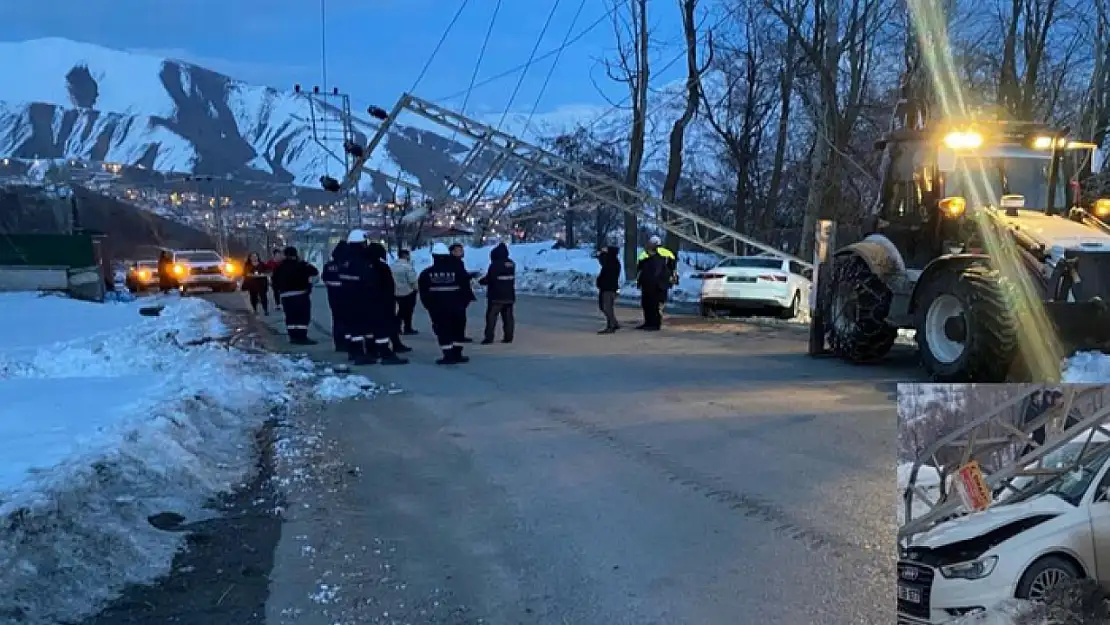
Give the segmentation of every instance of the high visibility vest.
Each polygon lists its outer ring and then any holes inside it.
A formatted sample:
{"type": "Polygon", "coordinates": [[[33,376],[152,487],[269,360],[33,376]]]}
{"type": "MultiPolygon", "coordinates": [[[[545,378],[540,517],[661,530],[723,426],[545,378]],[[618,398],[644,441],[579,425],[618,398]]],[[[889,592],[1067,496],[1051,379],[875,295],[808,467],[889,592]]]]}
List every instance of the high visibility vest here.
{"type": "MultiPolygon", "coordinates": [[[[668,259],[675,260],[676,258],[674,254],[669,249],[660,246],[656,248],[656,252],[661,256],[668,259]]],[[[637,262],[641,261],[649,257],[651,255],[646,251],[641,251],[637,259],[637,262]]]]}

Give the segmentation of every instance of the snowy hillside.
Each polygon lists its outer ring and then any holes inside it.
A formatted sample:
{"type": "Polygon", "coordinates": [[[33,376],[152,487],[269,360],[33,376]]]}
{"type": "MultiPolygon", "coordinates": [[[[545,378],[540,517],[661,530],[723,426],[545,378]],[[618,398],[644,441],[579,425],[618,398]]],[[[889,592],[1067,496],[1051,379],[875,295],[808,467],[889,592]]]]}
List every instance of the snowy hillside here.
{"type": "MultiPolygon", "coordinates": [[[[0,64],[0,78],[5,86],[0,99],[0,156],[20,158],[67,158],[139,165],[160,171],[224,175],[316,187],[329,157],[312,135],[313,112],[307,97],[247,83],[184,61],[122,51],[58,38],[0,43],[0,55],[9,59],[31,59],[35,61],[0,64]]],[[[445,177],[455,176],[469,146],[448,131],[416,115],[405,114],[369,164],[391,175],[400,175],[433,192],[441,188],[445,177]]],[[[476,118],[530,140],[572,130],[577,123],[592,124],[599,130],[617,127],[626,122],[625,114],[590,105],[566,105],[527,120],[527,115],[492,113],[475,113],[476,118]]],[[[649,141],[644,183],[651,185],[663,165],[666,128],[661,127],[649,141]]],[[[392,190],[383,178],[363,177],[363,189],[385,196],[392,190]]],[[[316,120],[332,126],[331,135],[338,135],[338,111],[321,112],[317,101],[316,120]]],[[[363,142],[377,127],[356,114],[355,131],[363,142]]],[[[339,137],[324,137],[332,154],[342,155],[339,137]]],[[[506,182],[501,179],[490,187],[493,194],[506,182]]],[[[487,165],[490,157],[480,159],[474,169],[487,165]]],[[[329,173],[335,174],[338,165],[332,160],[329,173]]],[[[393,97],[378,104],[389,108],[393,97]]]]}
{"type": "MultiPolygon", "coordinates": [[[[0,80],[6,86],[0,96],[0,156],[23,158],[68,158],[125,163],[170,172],[195,172],[316,186],[325,168],[326,153],[313,138],[311,105],[306,97],[265,87],[251,85],[186,62],[119,51],[63,39],[54,38],[0,44],[0,55],[9,59],[35,59],[31,62],[0,64],[0,80]]],[[[433,190],[454,170],[466,148],[422,127],[399,125],[370,164],[391,174],[401,173],[433,190]]],[[[375,129],[365,120],[356,119],[356,131],[364,137],[375,129]]],[[[384,191],[383,181],[365,178],[363,185],[384,191]]],[[[338,136],[327,145],[335,154],[343,154],[338,136]]],[[[333,110],[330,124],[338,124],[333,110]]],[[[325,118],[317,109],[317,121],[325,118]]]]}

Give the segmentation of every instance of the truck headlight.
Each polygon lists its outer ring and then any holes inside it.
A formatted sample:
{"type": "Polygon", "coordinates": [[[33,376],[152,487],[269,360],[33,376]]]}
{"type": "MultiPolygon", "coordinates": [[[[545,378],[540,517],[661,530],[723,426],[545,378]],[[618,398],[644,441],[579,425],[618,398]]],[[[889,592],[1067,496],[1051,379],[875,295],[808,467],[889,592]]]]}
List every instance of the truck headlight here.
{"type": "Polygon", "coordinates": [[[959,578],[971,580],[980,579],[990,575],[993,571],[997,563],[998,556],[989,556],[970,561],[938,567],[941,573],[945,578],[959,578]]]}

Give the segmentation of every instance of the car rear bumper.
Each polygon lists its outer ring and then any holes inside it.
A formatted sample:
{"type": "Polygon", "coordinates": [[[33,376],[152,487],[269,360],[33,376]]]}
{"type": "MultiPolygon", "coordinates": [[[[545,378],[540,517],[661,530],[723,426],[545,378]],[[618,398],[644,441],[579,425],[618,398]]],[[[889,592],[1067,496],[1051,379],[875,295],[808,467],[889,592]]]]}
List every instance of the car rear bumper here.
{"type": "Polygon", "coordinates": [[[745,308],[778,307],[787,308],[791,305],[791,298],[785,295],[781,296],[770,296],[772,295],[754,297],[750,296],[736,297],[723,296],[719,295],[713,296],[707,296],[703,294],[700,299],[701,305],[722,307],[745,308]]]}

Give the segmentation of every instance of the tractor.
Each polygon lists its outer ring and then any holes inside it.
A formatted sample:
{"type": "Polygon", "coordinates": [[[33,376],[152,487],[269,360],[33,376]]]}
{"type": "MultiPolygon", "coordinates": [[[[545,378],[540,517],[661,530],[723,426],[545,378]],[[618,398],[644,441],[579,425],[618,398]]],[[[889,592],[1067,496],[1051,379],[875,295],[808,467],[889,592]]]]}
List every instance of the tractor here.
{"type": "Polygon", "coordinates": [[[1030,370],[1022,356],[1024,343],[1053,333],[1057,351],[1094,350],[1110,351],[1110,231],[1110,200],[1097,200],[1089,210],[1079,207],[1078,173],[1097,171],[1096,145],[1069,139],[1067,130],[1036,123],[974,120],[944,123],[930,128],[920,121],[892,129],[875,147],[883,152],[880,196],[865,223],[865,238],[830,252],[820,268],[811,341],[824,341],[822,349],[850,362],[863,363],[879,360],[891,349],[900,328],[915,330],[921,365],[936,382],[1002,382],[1030,370]],[[1042,331],[1029,331],[1040,319],[1042,331]]]}

